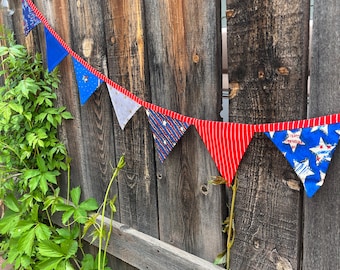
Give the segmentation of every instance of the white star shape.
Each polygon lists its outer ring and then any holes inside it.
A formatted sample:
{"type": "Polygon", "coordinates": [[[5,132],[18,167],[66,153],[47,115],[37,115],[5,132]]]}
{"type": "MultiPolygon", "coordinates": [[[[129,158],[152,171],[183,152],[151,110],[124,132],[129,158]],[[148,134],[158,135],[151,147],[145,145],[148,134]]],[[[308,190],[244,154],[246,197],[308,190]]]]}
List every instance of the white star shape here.
{"type": "Polygon", "coordinates": [[[167,121],[163,120],[162,125],[165,126],[167,125],[167,121]]]}
{"type": "Polygon", "coordinates": [[[324,180],[326,175],[324,172],[320,171],[320,181],[315,184],[318,186],[322,186],[324,184],[324,180]]]}
{"type": "Polygon", "coordinates": [[[339,136],[340,134],[340,130],[335,130],[335,131],[339,136]]]}
{"type": "Polygon", "coordinates": [[[328,135],[328,125],[324,125],[320,126],[316,126],[312,127],[311,132],[314,132],[319,130],[323,132],[324,134],[328,135]]]}
{"type": "Polygon", "coordinates": [[[299,129],[299,130],[295,132],[288,130],[287,131],[287,136],[285,140],[282,142],[285,144],[289,144],[293,152],[295,152],[297,145],[305,145],[305,144],[300,138],[302,130],[303,129],[299,129]]]}
{"type": "Polygon", "coordinates": [[[305,161],[299,162],[295,160],[293,160],[294,164],[294,169],[296,173],[304,184],[305,180],[308,176],[314,175],[314,173],[311,169],[309,165],[309,161],[307,158],[305,161]]]}
{"type": "Polygon", "coordinates": [[[310,148],[310,151],[316,155],[316,165],[319,165],[321,162],[326,161],[330,161],[331,159],[330,155],[335,146],[330,144],[326,144],[322,138],[320,138],[319,145],[318,145],[314,147],[310,148]]]}

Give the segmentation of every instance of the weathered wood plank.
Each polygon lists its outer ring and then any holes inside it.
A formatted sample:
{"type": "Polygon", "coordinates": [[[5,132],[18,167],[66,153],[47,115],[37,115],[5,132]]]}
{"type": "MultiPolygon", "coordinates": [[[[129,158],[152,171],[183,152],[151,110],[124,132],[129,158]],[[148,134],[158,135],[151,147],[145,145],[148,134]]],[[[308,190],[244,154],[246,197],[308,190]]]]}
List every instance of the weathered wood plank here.
{"type": "MultiPolygon", "coordinates": [[[[150,85],[152,92],[152,102],[163,107],[179,112],[186,115],[202,119],[219,120],[219,113],[221,109],[220,16],[220,2],[199,0],[191,1],[176,0],[170,1],[149,0],[145,2],[146,34],[149,67],[150,73],[150,85]]],[[[191,127],[176,146],[162,165],[157,160],[158,196],[160,239],[175,246],[208,260],[212,261],[217,254],[223,250],[224,241],[220,225],[223,219],[224,194],[221,187],[205,187],[210,177],[218,174],[216,167],[195,129],[191,127]]]]}
{"type": "MultiPolygon", "coordinates": [[[[145,113],[145,111],[142,107],[129,122],[122,132],[114,115],[114,134],[115,138],[117,155],[126,154],[126,166],[119,176],[119,197],[120,205],[119,209],[121,222],[150,235],[158,238],[158,221],[156,179],[154,161],[154,154],[153,139],[145,113]]],[[[105,23],[104,27],[106,35],[106,40],[108,63],[108,72],[111,79],[145,100],[150,100],[150,88],[148,84],[148,76],[147,55],[145,47],[146,42],[144,32],[144,1],[136,0],[112,1],[101,2],[105,11],[103,18],[105,23]]]]}
{"type": "MultiPolygon", "coordinates": [[[[287,2],[282,0],[266,1],[241,1],[227,0],[228,16],[228,64],[229,78],[239,89],[235,98],[230,101],[230,121],[236,122],[253,123],[284,121],[306,117],[306,100],[308,29],[309,1],[293,1],[287,2]]],[[[231,269],[299,269],[300,236],[301,222],[301,201],[300,192],[290,189],[287,185],[287,181],[299,181],[292,169],[277,148],[262,134],[256,134],[240,164],[238,171],[239,185],[236,202],[236,237],[231,256],[231,269]]]]}
{"type": "MultiPolygon", "coordinates": [[[[114,256],[119,259],[130,265],[123,265],[122,268],[116,268],[119,269],[133,269],[133,267],[146,270],[150,269],[165,270],[207,270],[211,269],[214,270],[223,269],[201,258],[175,247],[149,235],[143,233],[117,221],[112,221],[112,229],[110,242],[107,250],[108,254],[114,256]]],[[[60,214],[57,214],[52,217],[54,223],[62,227],[64,226],[61,222],[60,214]]],[[[86,245],[86,250],[94,250],[98,245],[98,239],[90,245],[86,245]]],[[[108,228],[110,225],[110,219],[104,217],[104,223],[108,228]]],[[[84,241],[92,242],[92,237],[86,236],[84,241]]],[[[101,222],[101,216],[99,216],[97,222],[101,222]]]]}
{"type": "MultiPolygon", "coordinates": [[[[82,144],[80,148],[82,160],[76,162],[82,164],[81,170],[83,178],[78,180],[83,188],[85,197],[94,196],[98,201],[102,201],[107,184],[111,177],[112,172],[111,165],[115,163],[115,149],[112,125],[112,107],[107,90],[104,83],[90,98],[85,105],[79,106],[79,100],[74,100],[75,104],[78,108],[78,113],[80,124],[80,131],[78,140],[82,144]]],[[[106,55],[105,32],[99,30],[104,28],[104,23],[102,19],[102,8],[98,1],[75,1],[69,2],[70,17],[71,47],[76,52],[93,67],[100,72],[104,72],[107,62],[106,55]]]]}
{"type": "MultiPolygon", "coordinates": [[[[303,269],[340,269],[340,218],[339,214],[340,210],[340,184],[339,180],[340,162],[340,154],[339,149],[337,149],[330,165],[324,184],[312,199],[306,198],[304,204],[303,269]]],[[[315,1],[313,27],[311,74],[310,112],[311,117],[324,115],[332,113],[339,113],[340,95],[340,79],[339,75],[340,61],[340,20],[339,22],[340,10],[339,1],[315,1]]]]}
{"type": "MultiPolygon", "coordinates": [[[[112,240],[112,244],[109,245],[108,252],[116,257],[137,268],[137,269],[178,270],[206,270],[213,269],[217,270],[222,268],[173,246],[127,226],[123,224],[113,221],[112,240]]],[[[106,217],[104,222],[108,225],[110,221],[106,217]]]]}

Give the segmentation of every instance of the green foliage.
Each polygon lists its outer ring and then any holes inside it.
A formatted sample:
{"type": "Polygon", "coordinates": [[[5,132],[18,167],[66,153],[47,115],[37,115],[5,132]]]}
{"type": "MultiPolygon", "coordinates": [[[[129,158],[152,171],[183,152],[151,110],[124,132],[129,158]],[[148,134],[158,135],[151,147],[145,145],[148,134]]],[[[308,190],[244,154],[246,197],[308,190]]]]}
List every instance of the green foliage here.
{"type": "MultiPolygon", "coordinates": [[[[70,162],[65,145],[58,138],[58,128],[64,120],[72,119],[72,115],[63,107],[55,107],[57,96],[55,92],[59,84],[58,73],[57,69],[50,73],[44,69],[40,55],[30,56],[24,47],[15,43],[12,33],[3,32],[0,36],[0,56],[1,60],[0,83],[0,202],[4,204],[6,209],[4,216],[0,220],[0,233],[1,239],[0,250],[3,257],[17,269],[107,269],[105,252],[100,251],[94,259],[92,255],[83,253],[81,241],[89,230],[94,239],[97,237],[108,244],[111,228],[107,230],[103,224],[98,222],[99,211],[109,205],[115,213],[114,199],[110,199],[106,196],[101,209],[92,197],[81,202],[81,190],[79,186],[67,191],[67,200],[59,196],[58,177],[62,171],[70,170],[70,162]],[[59,228],[52,223],[52,216],[60,216],[65,227],[59,228]]],[[[109,188],[122,166],[114,171],[109,188]]]]}

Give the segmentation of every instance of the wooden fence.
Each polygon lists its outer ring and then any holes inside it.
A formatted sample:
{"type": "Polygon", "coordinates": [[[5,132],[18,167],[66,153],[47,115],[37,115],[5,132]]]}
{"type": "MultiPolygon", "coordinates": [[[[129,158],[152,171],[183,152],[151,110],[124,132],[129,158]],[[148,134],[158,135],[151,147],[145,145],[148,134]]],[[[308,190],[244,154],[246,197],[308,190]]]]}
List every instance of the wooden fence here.
{"type": "MultiPolygon", "coordinates": [[[[211,263],[225,245],[225,236],[221,231],[221,223],[227,214],[228,193],[224,186],[208,186],[210,177],[218,174],[216,167],[195,129],[191,127],[163,164],[159,162],[155,151],[153,139],[145,113],[140,109],[123,130],[119,127],[106,87],[102,85],[84,106],[80,106],[72,62],[68,56],[60,65],[61,85],[58,94],[59,100],[74,116],[74,120],[64,123],[59,135],[67,144],[72,161],[72,186],[82,185],[85,197],[94,197],[101,201],[114,166],[123,152],[126,157],[126,164],[111,194],[118,194],[116,219],[110,252],[113,256],[110,263],[114,269],[220,269],[211,263]]],[[[93,0],[36,0],[35,3],[55,30],[71,48],[93,67],[142,99],[185,115],[201,119],[220,120],[221,102],[221,5],[220,1],[194,0],[109,0],[105,1],[93,0]]],[[[231,269],[340,269],[339,203],[340,185],[336,180],[340,164],[338,149],[324,185],[313,199],[306,199],[295,174],[282,155],[263,134],[257,134],[253,139],[239,167],[239,188],[236,205],[236,238],[231,257],[231,269]]],[[[261,123],[293,120],[307,117],[308,38],[309,0],[238,1],[227,0],[228,35],[228,72],[231,85],[237,93],[230,103],[230,122],[261,123]]],[[[340,101],[339,80],[339,7],[336,0],[322,0],[315,3],[314,37],[311,76],[311,117],[336,112],[340,101]]],[[[41,25],[34,29],[26,38],[23,34],[21,0],[12,0],[9,5],[15,12],[11,17],[3,10],[0,22],[14,30],[17,40],[33,51],[45,51],[43,29],[41,25]]]]}

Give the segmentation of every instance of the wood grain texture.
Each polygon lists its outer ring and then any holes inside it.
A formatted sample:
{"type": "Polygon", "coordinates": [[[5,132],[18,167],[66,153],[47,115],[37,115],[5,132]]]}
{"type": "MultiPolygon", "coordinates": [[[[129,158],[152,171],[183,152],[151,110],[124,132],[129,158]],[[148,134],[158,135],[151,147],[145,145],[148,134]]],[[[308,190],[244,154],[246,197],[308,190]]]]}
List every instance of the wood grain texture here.
{"type": "MultiPolygon", "coordinates": [[[[340,153],[338,148],[334,154],[324,184],[313,198],[305,198],[304,205],[303,269],[340,269],[340,196],[340,184],[339,180],[340,162],[340,153]]],[[[311,117],[324,115],[334,113],[339,113],[340,95],[340,79],[339,74],[340,52],[340,23],[339,19],[340,13],[339,1],[323,1],[315,1],[314,12],[312,48],[310,110],[311,117]]]]}
{"type": "MultiPolygon", "coordinates": [[[[203,119],[218,120],[221,109],[221,85],[220,40],[220,3],[216,1],[185,1],[181,0],[171,1],[145,0],[146,35],[150,80],[153,103],[189,116],[203,119]]],[[[212,261],[217,254],[224,249],[224,241],[220,225],[224,217],[223,207],[225,200],[223,190],[219,187],[208,187],[208,192],[204,191],[210,177],[218,174],[216,167],[195,129],[191,126],[162,165],[157,161],[156,166],[157,172],[159,220],[160,239],[193,254],[212,261]]]]}
{"type": "MultiPolygon", "coordinates": [[[[132,227],[155,237],[159,237],[158,228],[158,222],[156,182],[153,139],[145,113],[145,111],[142,107],[129,122],[122,132],[114,115],[114,131],[116,152],[119,154],[125,153],[126,157],[126,165],[119,178],[120,221],[132,227]]],[[[145,48],[144,21],[144,8],[143,1],[137,0],[125,0],[123,1],[107,1],[103,2],[104,17],[108,63],[108,72],[111,79],[132,92],[144,100],[150,100],[150,88],[148,84],[148,75],[147,56],[145,48]]]]}
{"type": "MultiPolygon", "coordinates": [[[[130,265],[129,270],[132,266],[138,269],[149,270],[153,269],[162,270],[211,270],[224,269],[191,254],[143,233],[118,222],[113,222],[112,239],[112,245],[109,245],[108,252],[123,261],[124,261],[130,265]]],[[[106,219],[105,223],[109,225],[109,220],[106,219]]],[[[124,268],[115,268],[118,269],[126,269],[124,268]]]]}
{"type": "MultiPolygon", "coordinates": [[[[229,81],[240,87],[235,96],[230,102],[230,122],[256,123],[284,121],[306,117],[306,101],[308,29],[309,1],[292,1],[288,2],[279,0],[269,1],[241,1],[227,0],[227,6],[230,16],[228,20],[228,59],[229,81]]],[[[238,171],[239,185],[236,202],[236,237],[231,256],[231,269],[299,269],[301,216],[301,197],[299,192],[289,188],[287,182],[298,179],[293,170],[276,147],[262,134],[256,134],[240,164],[238,171]]]]}
{"type": "MultiPolygon", "coordinates": [[[[125,270],[136,269],[151,270],[155,269],[160,270],[213,270],[224,269],[205,260],[166,243],[123,224],[113,220],[111,239],[107,251],[108,257],[111,258],[111,256],[118,258],[117,263],[120,259],[120,264],[116,264],[109,262],[110,266],[114,269],[125,270]]],[[[97,252],[98,242],[98,238],[89,247],[88,243],[92,241],[92,237],[85,237],[84,242],[85,250],[90,251],[97,252]]],[[[62,227],[63,227],[60,216],[56,215],[52,217],[52,218],[55,223],[62,227]]],[[[110,220],[105,217],[104,222],[105,226],[109,226],[110,220]]],[[[99,216],[97,222],[101,223],[101,216],[99,216]]]]}

